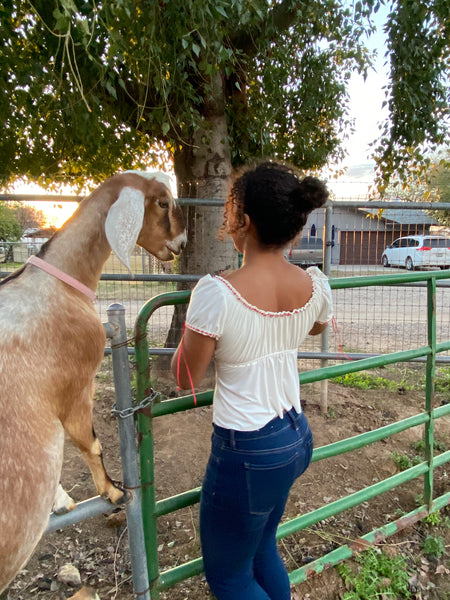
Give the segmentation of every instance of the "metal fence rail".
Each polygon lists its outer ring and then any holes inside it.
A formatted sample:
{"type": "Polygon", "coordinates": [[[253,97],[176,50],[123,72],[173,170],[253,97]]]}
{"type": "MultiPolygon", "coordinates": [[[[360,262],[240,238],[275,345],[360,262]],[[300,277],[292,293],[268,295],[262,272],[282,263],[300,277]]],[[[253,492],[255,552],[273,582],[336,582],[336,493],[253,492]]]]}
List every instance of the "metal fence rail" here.
{"type": "MultiPolygon", "coordinates": [[[[320,461],[370,444],[421,424],[425,425],[425,461],[400,473],[283,524],[279,526],[278,537],[282,538],[329,517],[335,515],[420,476],[424,477],[424,505],[400,519],[386,524],[349,544],[344,545],[313,562],[290,573],[291,583],[303,582],[309,575],[348,557],[372,543],[377,542],[450,503],[450,492],[433,498],[433,474],[435,469],[450,461],[450,450],[434,457],[433,450],[434,421],[450,414],[450,404],[433,409],[434,374],[437,355],[450,349],[450,340],[436,341],[436,282],[450,279],[450,272],[433,271],[425,273],[397,274],[379,276],[332,279],[330,283],[333,290],[365,288],[406,284],[424,281],[427,287],[426,342],[421,346],[342,364],[329,366],[301,373],[300,382],[304,384],[358,371],[426,357],[425,412],[381,428],[315,449],[312,460],[320,461]]],[[[151,584],[151,598],[156,600],[162,590],[202,572],[202,559],[198,558],[162,572],[159,568],[157,533],[157,517],[197,503],[200,496],[200,488],[189,490],[170,498],[157,500],[155,492],[153,418],[194,408],[194,397],[189,395],[172,399],[155,398],[145,411],[138,414],[138,426],[141,443],[140,450],[143,515],[149,580],[151,584]]],[[[149,396],[151,390],[149,370],[148,321],[156,310],[168,305],[183,304],[189,301],[190,291],[163,294],[145,303],[136,321],[135,332],[137,372],[137,403],[141,402],[149,396]]],[[[213,391],[196,394],[197,407],[211,405],[213,391]]]]}

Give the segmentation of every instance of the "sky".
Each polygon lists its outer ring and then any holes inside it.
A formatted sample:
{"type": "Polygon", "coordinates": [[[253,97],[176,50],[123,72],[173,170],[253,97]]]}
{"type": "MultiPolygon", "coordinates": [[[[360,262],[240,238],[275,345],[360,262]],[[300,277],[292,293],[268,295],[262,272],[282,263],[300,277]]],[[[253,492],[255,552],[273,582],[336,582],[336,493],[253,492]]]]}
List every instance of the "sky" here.
{"type": "Polygon", "coordinates": [[[336,182],[330,181],[329,186],[337,197],[346,198],[357,196],[364,196],[367,192],[373,177],[374,162],[370,158],[370,143],[379,137],[380,123],[387,118],[387,109],[382,106],[385,97],[383,88],[388,82],[388,68],[385,56],[386,51],[385,36],[382,27],[387,18],[388,10],[383,6],[375,16],[374,20],[377,30],[367,41],[366,45],[371,50],[376,50],[378,55],[374,63],[374,68],[369,71],[366,81],[361,75],[353,75],[348,89],[350,98],[350,114],[354,121],[354,132],[344,145],[348,154],[341,165],[347,169],[346,174],[336,182]]]}
{"type": "MultiPolygon", "coordinates": [[[[385,65],[385,37],[381,27],[386,19],[387,12],[386,8],[381,8],[374,19],[378,31],[367,40],[368,49],[377,49],[378,56],[374,64],[374,69],[370,70],[366,79],[359,75],[353,75],[349,83],[350,115],[354,120],[354,132],[344,145],[347,155],[343,162],[338,166],[346,169],[346,173],[337,180],[330,179],[328,183],[329,187],[336,197],[346,199],[357,197],[361,198],[367,195],[373,176],[374,163],[370,159],[370,149],[369,144],[379,137],[379,124],[388,114],[382,107],[384,96],[383,86],[387,83],[387,69],[385,65]]],[[[60,226],[69,218],[78,204],[66,202],[49,206],[48,202],[34,203],[39,210],[45,210],[48,220],[48,225],[60,226]]],[[[14,189],[18,193],[29,194],[34,193],[41,194],[46,193],[35,184],[14,189]]],[[[71,194],[69,189],[66,193],[71,194]]]]}

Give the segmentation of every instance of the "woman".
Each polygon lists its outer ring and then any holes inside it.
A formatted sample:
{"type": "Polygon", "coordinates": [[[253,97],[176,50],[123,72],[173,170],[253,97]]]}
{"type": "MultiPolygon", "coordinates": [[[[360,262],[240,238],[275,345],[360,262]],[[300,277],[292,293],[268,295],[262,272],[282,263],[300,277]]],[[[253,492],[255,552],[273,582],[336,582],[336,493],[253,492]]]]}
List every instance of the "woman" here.
{"type": "Polygon", "coordinates": [[[236,249],[244,255],[240,269],[221,277],[204,276],[194,288],[187,314],[184,337],[172,360],[172,369],[182,388],[200,383],[212,358],[216,368],[216,385],[213,404],[213,431],[211,452],[202,489],[200,509],[200,533],[206,578],[217,600],[290,600],[290,589],[288,574],[276,546],[276,530],[283,513],[289,491],[294,481],[309,465],[312,452],[312,437],[307,420],[301,409],[296,352],[306,336],[322,333],[332,316],[331,291],[326,278],[315,266],[305,271],[285,261],[283,250],[302,230],[310,212],[326,203],[328,193],[324,184],[311,176],[300,180],[291,168],[277,163],[267,162],[246,171],[233,182],[225,208],[224,231],[232,236],[236,249]]]}

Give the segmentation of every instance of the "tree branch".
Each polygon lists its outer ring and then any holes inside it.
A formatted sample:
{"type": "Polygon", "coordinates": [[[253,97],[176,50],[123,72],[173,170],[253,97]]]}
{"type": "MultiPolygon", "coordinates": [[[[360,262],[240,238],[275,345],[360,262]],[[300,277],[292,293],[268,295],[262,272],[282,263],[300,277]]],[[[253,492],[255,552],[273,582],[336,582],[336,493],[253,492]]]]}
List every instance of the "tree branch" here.
{"type": "MultiPolygon", "coordinates": [[[[285,0],[278,4],[270,11],[268,11],[264,20],[260,22],[260,26],[256,26],[239,30],[235,34],[230,36],[230,41],[232,46],[244,52],[251,57],[259,51],[254,39],[260,38],[261,31],[265,32],[270,28],[279,33],[287,30],[290,26],[294,24],[297,14],[298,3],[293,3],[292,0],[285,0]]],[[[270,41],[265,38],[265,42],[270,41]]]]}

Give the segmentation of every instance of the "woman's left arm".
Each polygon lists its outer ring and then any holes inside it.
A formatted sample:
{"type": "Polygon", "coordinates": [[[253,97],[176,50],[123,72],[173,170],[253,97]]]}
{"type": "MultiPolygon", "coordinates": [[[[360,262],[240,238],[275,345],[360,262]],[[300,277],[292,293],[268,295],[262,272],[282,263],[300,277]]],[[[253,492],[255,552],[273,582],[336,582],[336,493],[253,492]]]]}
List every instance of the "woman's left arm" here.
{"type": "Polygon", "coordinates": [[[186,327],[182,339],[171,361],[171,370],[179,385],[183,389],[191,389],[191,383],[195,387],[200,383],[204,376],[214,354],[216,346],[216,339],[212,337],[200,334],[186,327]]]}
{"type": "Polygon", "coordinates": [[[312,336],[321,334],[327,328],[328,324],[329,323],[323,323],[316,321],[318,322],[315,322],[312,328],[309,332],[309,336],[310,334],[312,336]]]}

